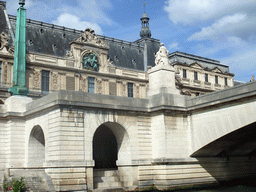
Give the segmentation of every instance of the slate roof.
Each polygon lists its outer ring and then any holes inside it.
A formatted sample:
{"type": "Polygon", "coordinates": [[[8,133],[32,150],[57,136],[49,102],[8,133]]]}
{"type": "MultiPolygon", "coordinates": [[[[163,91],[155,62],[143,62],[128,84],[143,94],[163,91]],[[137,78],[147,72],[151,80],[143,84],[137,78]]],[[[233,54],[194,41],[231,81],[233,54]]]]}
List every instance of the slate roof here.
{"type": "Polygon", "coordinates": [[[217,67],[224,72],[230,74],[235,75],[229,72],[229,66],[221,64],[220,61],[215,60],[195,55],[182,52],[177,51],[169,54],[169,58],[172,63],[175,62],[181,63],[181,64],[185,65],[189,65],[195,62],[198,62],[203,68],[212,70],[213,69],[217,67]]]}

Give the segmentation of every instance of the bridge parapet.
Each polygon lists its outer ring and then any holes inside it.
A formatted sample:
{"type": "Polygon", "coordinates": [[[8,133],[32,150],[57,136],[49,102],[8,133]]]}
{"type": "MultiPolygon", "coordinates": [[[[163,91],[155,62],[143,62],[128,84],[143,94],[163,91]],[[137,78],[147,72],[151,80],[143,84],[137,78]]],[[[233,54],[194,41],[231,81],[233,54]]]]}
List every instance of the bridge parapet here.
{"type": "Polygon", "coordinates": [[[210,106],[217,105],[223,103],[230,102],[243,99],[247,99],[250,97],[256,96],[256,81],[255,81],[253,82],[252,82],[237,86],[219,91],[211,93],[209,93],[199,97],[189,98],[188,97],[186,102],[186,106],[188,110],[192,110],[210,106]]]}

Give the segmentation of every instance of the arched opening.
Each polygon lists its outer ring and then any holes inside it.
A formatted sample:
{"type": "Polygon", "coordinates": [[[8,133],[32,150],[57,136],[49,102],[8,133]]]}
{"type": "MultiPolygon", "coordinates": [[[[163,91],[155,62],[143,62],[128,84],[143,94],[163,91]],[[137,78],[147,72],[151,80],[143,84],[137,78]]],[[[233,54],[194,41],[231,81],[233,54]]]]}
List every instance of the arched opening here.
{"type": "Polygon", "coordinates": [[[117,168],[116,162],[117,160],[117,153],[118,147],[116,138],[113,132],[105,125],[101,125],[96,131],[93,138],[93,158],[95,162],[95,168],[98,169],[117,168]]]}
{"type": "Polygon", "coordinates": [[[45,140],[43,131],[41,127],[37,125],[32,130],[30,134],[29,140],[28,151],[28,166],[33,167],[42,167],[45,160],[45,140]]]}

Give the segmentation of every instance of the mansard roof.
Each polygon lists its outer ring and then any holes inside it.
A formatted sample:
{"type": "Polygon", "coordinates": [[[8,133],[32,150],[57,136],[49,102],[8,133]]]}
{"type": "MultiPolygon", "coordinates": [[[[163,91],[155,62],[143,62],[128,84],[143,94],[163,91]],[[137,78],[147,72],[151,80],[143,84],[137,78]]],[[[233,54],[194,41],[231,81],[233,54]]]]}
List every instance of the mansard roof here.
{"type": "Polygon", "coordinates": [[[202,67],[206,69],[210,69],[210,70],[215,68],[216,67],[221,70],[221,71],[225,73],[229,73],[231,74],[229,70],[229,66],[221,64],[220,61],[215,60],[203,57],[190,54],[182,52],[177,51],[169,54],[169,58],[172,63],[175,62],[186,64],[190,65],[196,62],[202,67]]]}

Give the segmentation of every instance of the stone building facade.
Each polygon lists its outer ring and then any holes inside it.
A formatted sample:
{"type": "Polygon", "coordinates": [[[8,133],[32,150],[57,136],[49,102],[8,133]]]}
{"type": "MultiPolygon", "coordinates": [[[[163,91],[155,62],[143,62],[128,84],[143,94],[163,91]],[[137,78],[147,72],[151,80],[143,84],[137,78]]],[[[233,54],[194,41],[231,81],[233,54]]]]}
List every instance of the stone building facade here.
{"type": "Polygon", "coordinates": [[[256,92],[256,81],[243,86],[233,87],[233,74],[229,72],[228,66],[222,65],[218,61],[178,52],[170,53],[159,40],[151,38],[148,16],[144,13],[142,19],[141,38],[133,43],[97,35],[90,29],[79,31],[27,19],[26,84],[30,91],[28,95],[9,95],[8,88],[12,86],[13,52],[14,33],[16,17],[8,15],[5,10],[5,2],[0,1],[0,30],[1,93],[0,118],[0,185],[4,176],[14,178],[19,176],[30,175],[34,171],[43,175],[41,181],[51,181],[45,184],[49,188],[42,191],[83,191],[104,190],[109,187],[118,190],[142,190],[152,187],[167,189],[177,186],[219,182],[236,178],[255,175],[255,128],[256,117],[254,112],[256,92]],[[247,141],[247,136],[254,136],[247,141]],[[244,169],[236,169],[239,165],[244,169]]]}
{"type": "MultiPolygon", "coordinates": [[[[155,66],[155,54],[158,50],[160,45],[159,40],[151,38],[151,33],[149,29],[149,19],[145,12],[141,20],[142,24],[141,39],[134,42],[129,42],[103,36],[96,35],[92,29],[81,31],[27,19],[27,81],[26,83],[29,90],[29,97],[38,98],[57,90],[70,90],[88,92],[92,92],[100,94],[135,97],[136,98],[146,98],[148,89],[148,68],[155,66]],[[97,70],[89,67],[85,66],[84,61],[90,54],[95,56],[98,66],[97,70]]],[[[178,72],[176,84],[182,94],[194,96],[233,86],[233,74],[230,73],[228,66],[221,65],[218,61],[191,55],[184,53],[177,52],[169,54],[169,60],[178,72]],[[207,82],[205,75],[209,76],[207,82]]],[[[6,91],[12,86],[12,72],[14,48],[13,47],[16,18],[15,16],[8,15],[5,9],[5,2],[1,1],[0,6],[1,21],[0,22],[0,43],[1,84],[0,93],[2,102],[11,95],[6,91]]]]}

